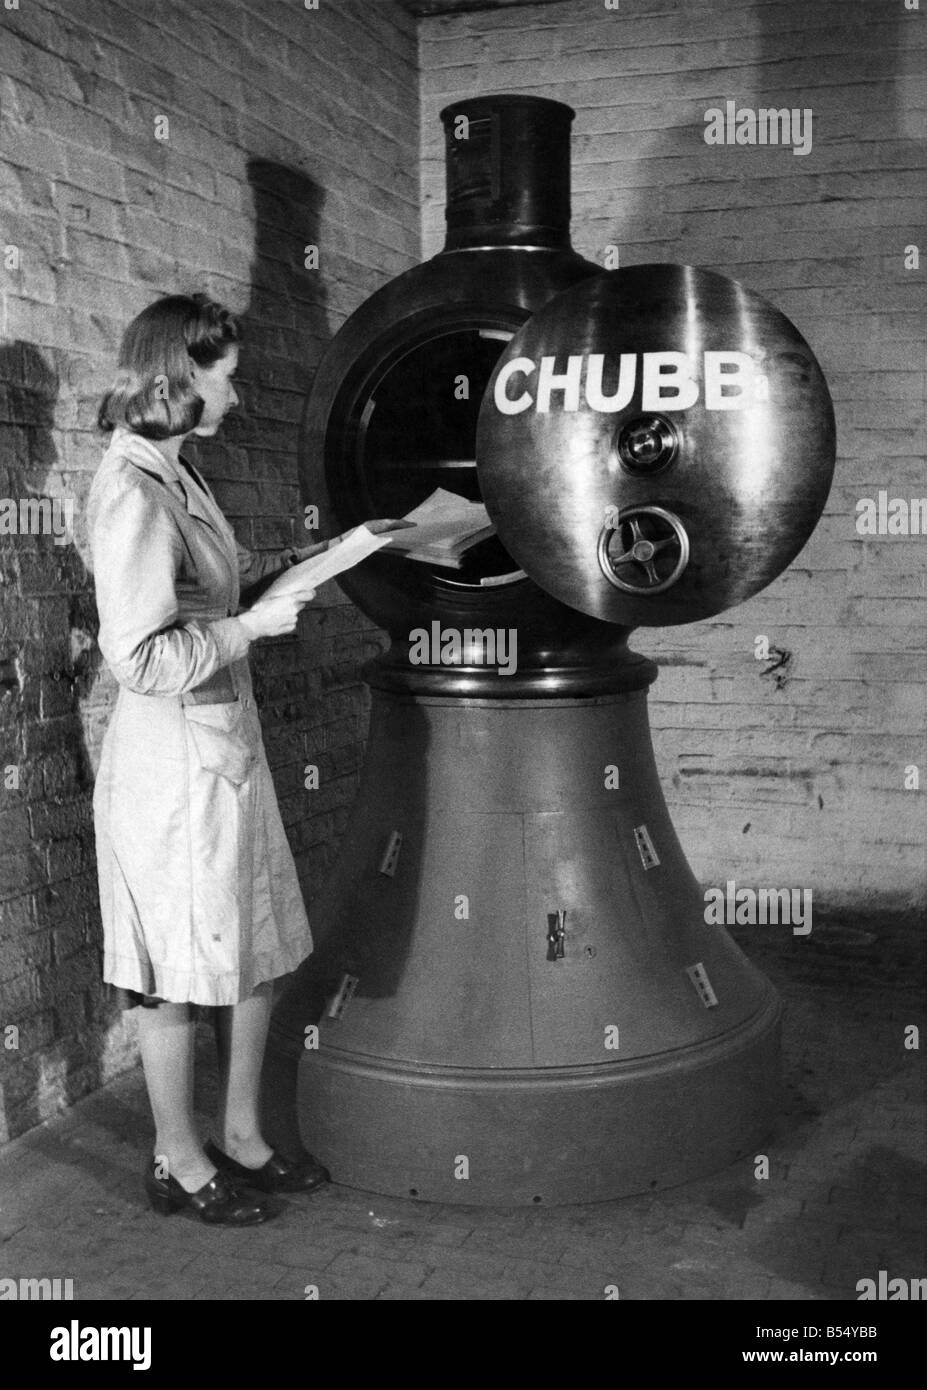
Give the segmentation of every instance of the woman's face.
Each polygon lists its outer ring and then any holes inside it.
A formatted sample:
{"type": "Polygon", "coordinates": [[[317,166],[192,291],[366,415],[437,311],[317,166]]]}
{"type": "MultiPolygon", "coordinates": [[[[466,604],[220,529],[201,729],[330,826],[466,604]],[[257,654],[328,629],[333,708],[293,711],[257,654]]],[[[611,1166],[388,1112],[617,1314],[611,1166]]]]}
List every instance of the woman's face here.
{"type": "Polygon", "coordinates": [[[227,350],[223,357],[209,367],[192,365],[191,372],[196,391],[204,403],[204,409],[199,423],[192,433],[198,436],[212,436],[217,432],[226,413],[240,402],[231,379],[238,366],[238,346],[232,345],[227,350]]]}

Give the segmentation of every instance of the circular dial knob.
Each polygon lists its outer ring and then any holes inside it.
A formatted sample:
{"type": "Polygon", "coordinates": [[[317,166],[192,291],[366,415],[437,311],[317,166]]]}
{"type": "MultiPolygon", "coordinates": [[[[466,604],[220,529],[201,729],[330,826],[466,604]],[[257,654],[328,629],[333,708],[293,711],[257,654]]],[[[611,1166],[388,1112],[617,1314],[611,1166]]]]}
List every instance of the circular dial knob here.
{"type": "Polygon", "coordinates": [[[678,434],[671,421],[664,416],[654,414],[633,419],[622,425],[617,435],[616,448],[621,465],[628,472],[635,475],[651,475],[668,466],[675,458],[678,452],[678,434]]]}

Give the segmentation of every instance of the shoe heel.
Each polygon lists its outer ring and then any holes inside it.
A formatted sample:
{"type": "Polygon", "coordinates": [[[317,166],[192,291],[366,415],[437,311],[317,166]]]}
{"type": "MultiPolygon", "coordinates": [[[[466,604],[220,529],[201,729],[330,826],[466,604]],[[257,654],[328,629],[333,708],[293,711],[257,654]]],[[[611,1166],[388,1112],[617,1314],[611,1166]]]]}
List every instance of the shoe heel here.
{"type": "Polygon", "coordinates": [[[150,1205],[153,1211],[162,1216],[168,1216],[180,1209],[180,1205],[167,1194],[149,1191],[148,1196],[150,1205]]]}

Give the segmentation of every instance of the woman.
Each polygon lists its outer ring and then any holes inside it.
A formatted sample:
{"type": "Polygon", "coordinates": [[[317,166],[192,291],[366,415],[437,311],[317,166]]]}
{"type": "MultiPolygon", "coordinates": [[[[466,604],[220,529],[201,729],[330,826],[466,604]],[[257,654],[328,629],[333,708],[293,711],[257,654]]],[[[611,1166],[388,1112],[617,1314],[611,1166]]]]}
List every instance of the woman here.
{"type": "Polygon", "coordinates": [[[100,404],[99,425],[113,436],[90,489],[88,523],[100,621],[99,646],[121,689],[105,738],[93,801],[105,949],[104,980],[119,988],[124,1005],[139,1007],[139,1045],[156,1128],[155,1154],[144,1175],[150,1202],[163,1215],[190,1205],[204,1222],[239,1225],[259,1223],[278,1213],[258,1192],[311,1190],[329,1177],[314,1159],[296,1166],[272,1150],[260,1133],[258,1091],[274,979],[295,969],[311,950],[310,930],[265,755],[248,666],[248,648],[256,639],[294,632],[304,599],[265,596],[240,613],[240,593],[274,571],[327,548],[328,541],[268,557],[252,556],[238,544],[204,480],[179,452],[187,436],[212,437],[238,399],[233,383],[240,331],[229,311],[202,295],[164,297],[138,315],[123,336],[116,382],[100,404]],[[193,1005],[213,1006],[220,1065],[220,1109],[215,1142],[202,1148],[193,1118],[193,1005]]]}

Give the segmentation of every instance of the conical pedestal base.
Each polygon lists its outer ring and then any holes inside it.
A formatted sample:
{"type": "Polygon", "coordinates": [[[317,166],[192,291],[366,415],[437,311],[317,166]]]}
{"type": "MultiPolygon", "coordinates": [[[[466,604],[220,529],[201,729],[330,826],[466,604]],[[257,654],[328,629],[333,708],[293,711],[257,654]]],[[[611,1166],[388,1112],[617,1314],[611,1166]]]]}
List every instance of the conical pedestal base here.
{"type": "Polygon", "coordinates": [[[591,1202],[683,1182],[753,1154],[776,1113],[780,1009],[774,990],[720,927],[705,924],[703,897],[678,844],[656,776],[643,690],[581,699],[452,699],[376,690],[363,783],[329,883],[311,908],[318,949],[297,975],[275,1015],[271,1055],[300,1047],[298,1106],[303,1142],[329,1167],[336,1182],[384,1193],[471,1204],[591,1202]],[[319,1048],[302,1047],[307,1024],[319,1023],[319,1048]]]}

